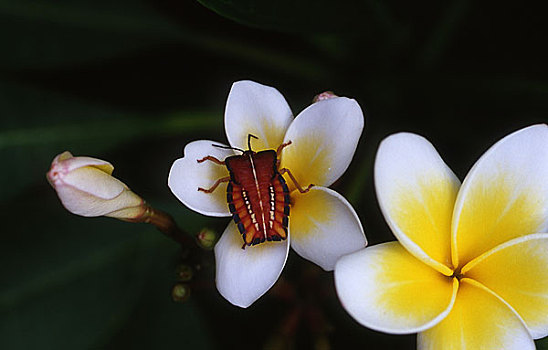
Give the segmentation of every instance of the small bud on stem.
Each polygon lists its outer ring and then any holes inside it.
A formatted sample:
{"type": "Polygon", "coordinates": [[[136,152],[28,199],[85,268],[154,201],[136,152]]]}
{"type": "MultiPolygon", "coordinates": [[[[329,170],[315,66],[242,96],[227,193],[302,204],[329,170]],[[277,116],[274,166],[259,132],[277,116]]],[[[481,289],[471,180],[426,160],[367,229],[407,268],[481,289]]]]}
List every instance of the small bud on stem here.
{"type": "Polygon", "coordinates": [[[177,283],[172,289],[172,300],[176,302],[185,302],[190,296],[190,289],[188,285],[183,283],[177,283]]]}
{"type": "Polygon", "coordinates": [[[176,277],[178,281],[183,282],[187,282],[191,280],[193,276],[193,270],[189,265],[185,264],[181,264],[177,266],[176,271],[176,277]]]}
{"type": "Polygon", "coordinates": [[[216,232],[212,230],[207,228],[203,228],[198,234],[196,237],[197,244],[202,248],[206,250],[212,250],[215,245],[217,241],[218,237],[216,232]]]}

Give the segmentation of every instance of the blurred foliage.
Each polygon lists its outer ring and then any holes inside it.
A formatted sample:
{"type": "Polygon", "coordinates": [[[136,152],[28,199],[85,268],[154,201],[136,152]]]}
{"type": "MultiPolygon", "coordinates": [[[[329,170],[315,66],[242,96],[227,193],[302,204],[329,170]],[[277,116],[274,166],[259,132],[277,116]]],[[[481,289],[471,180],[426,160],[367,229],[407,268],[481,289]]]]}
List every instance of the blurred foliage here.
{"type": "Polygon", "coordinates": [[[138,116],[128,117],[122,112],[109,108],[99,107],[68,99],[58,95],[10,84],[0,84],[1,98],[4,111],[14,111],[4,119],[9,126],[0,130],[0,155],[11,171],[1,172],[0,181],[11,184],[0,189],[0,194],[3,198],[17,193],[35,179],[26,174],[35,174],[47,169],[51,161],[51,156],[68,149],[93,155],[150,134],[175,135],[185,132],[192,132],[218,126],[219,118],[210,113],[202,112],[180,112],[159,115],[155,118],[145,118],[138,116]]]}
{"type": "Polygon", "coordinates": [[[197,0],[202,4],[221,15],[243,24],[255,27],[277,31],[312,34],[339,32],[343,33],[355,30],[362,30],[368,27],[372,20],[376,20],[384,5],[378,1],[366,1],[352,0],[341,2],[335,2],[327,0],[311,1],[296,1],[284,0],[273,2],[259,2],[251,0],[197,0]]]}
{"type": "MultiPolygon", "coordinates": [[[[329,298],[322,300],[302,286],[290,301],[281,297],[284,284],[298,286],[310,265],[292,253],[278,286],[246,311],[231,306],[214,290],[212,266],[200,272],[188,302],[179,305],[170,300],[179,253],[177,246],[149,227],[104,219],[79,218],[65,212],[44,178],[52,158],[64,150],[109,160],[115,165],[115,174],[150,202],[175,216],[183,228],[193,235],[206,225],[222,232],[227,220],[207,218],[188,211],[171,195],[166,185],[169,168],[188,141],[205,138],[224,141],[223,110],[231,82],[248,78],[280,89],[296,113],[309,104],[312,96],[327,89],[357,99],[366,113],[366,129],[351,167],[335,187],[353,202],[372,244],[393,239],[376,204],[371,175],[374,154],[379,141],[388,134],[404,130],[420,133],[432,141],[461,179],[476,159],[494,142],[511,131],[535,123],[548,121],[548,73],[543,43],[547,34],[543,10],[517,3],[497,6],[465,0],[423,3],[384,1],[298,1],[259,2],[247,0],[152,1],[4,0],[0,2],[0,111],[0,155],[3,160],[0,193],[1,220],[0,349],[112,349],[231,348],[252,349],[291,345],[295,348],[358,348],[415,348],[415,336],[392,336],[371,331],[356,324],[339,305],[332,286],[332,274],[322,273],[315,278],[329,298]],[[293,310],[308,310],[310,305],[321,306],[329,327],[317,334],[293,310]],[[296,330],[288,331],[286,324],[295,317],[296,330]],[[268,329],[254,329],[255,324],[268,324],[268,329]]],[[[536,342],[539,348],[548,349],[548,340],[536,342]]]]}

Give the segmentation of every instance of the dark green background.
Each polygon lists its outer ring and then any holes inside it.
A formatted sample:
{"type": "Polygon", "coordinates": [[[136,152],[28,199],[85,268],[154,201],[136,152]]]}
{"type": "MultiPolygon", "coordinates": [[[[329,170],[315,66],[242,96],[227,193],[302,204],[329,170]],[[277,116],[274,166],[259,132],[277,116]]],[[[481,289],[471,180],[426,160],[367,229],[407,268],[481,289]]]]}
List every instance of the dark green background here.
{"type": "MultiPolygon", "coordinates": [[[[397,131],[413,131],[429,138],[461,180],[478,157],[494,142],[513,130],[548,120],[548,79],[545,12],[519,3],[490,5],[464,0],[421,2],[371,1],[274,1],[230,0],[176,1],[0,0],[0,155],[1,159],[0,212],[0,349],[155,349],[286,348],[321,348],[327,338],[331,348],[415,348],[415,336],[392,336],[362,328],[345,313],[334,294],[331,273],[324,273],[292,252],[280,284],[246,311],[232,306],[214,290],[212,268],[204,268],[194,281],[191,300],[181,305],[169,299],[179,255],[178,247],[147,225],[129,224],[106,218],[85,219],[66,212],[44,178],[53,157],[64,150],[109,160],[116,166],[115,174],[152,204],[173,214],[183,228],[194,235],[204,225],[222,231],[228,220],[202,217],[181,206],[166,186],[169,168],[188,141],[206,138],[224,141],[223,109],[232,82],[248,78],[275,87],[283,93],[296,114],[309,104],[314,95],[327,89],[358,100],[366,116],[365,131],[351,167],[334,188],[345,195],[356,208],[371,244],[394,240],[377,207],[371,176],[373,158],[380,139],[397,131]],[[293,287],[297,294],[289,298],[279,296],[293,287]],[[325,317],[326,323],[318,327],[313,320],[325,317]],[[294,327],[288,325],[300,315],[294,327]]],[[[548,341],[536,343],[541,348],[548,348],[548,341]]]]}

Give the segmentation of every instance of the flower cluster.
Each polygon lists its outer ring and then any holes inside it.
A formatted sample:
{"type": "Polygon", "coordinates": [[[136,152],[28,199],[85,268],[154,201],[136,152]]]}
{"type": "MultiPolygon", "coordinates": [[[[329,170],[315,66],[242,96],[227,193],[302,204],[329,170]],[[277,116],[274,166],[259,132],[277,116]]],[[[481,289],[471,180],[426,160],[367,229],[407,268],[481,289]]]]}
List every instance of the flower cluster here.
{"type": "MultiPolygon", "coordinates": [[[[368,247],[362,226],[352,206],[338,193],[328,188],[343,174],[351,162],[364,126],[363,113],[356,101],[327,92],[316,96],[314,103],[294,117],[285,99],[276,89],[249,81],[238,81],[231,87],[225,111],[225,128],[229,146],[208,140],[194,141],[184,147],[184,156],[173,163],[167,182],[175,196],[189,208],[207,216],[234,216],[217,243],[215,233],[205,229],[197,236],[203,248],[215,248],[217,289],[232,304],[247,308],[272,287],[285,266],[290,246],[301,256],[329,271],[334,269],[337,293],[345,309],[363,326],[389,333],[418,333],[418,349],[534,349],[534,340],[548,335],[548,125],[535,125],[510,134],[491,147],[476,163],[461,183],[427,140],[415,134],[401,133],[390,136],[380,144],[376,157],[374,174],[377,196],[383,215],[398,241],[368,247]],[[239,174],[230,166],[238,163],[239,174]]],[[[68,211],[85,216],[109,216],[128,221],[151,223],[184,246],[188,243],[185,234],[177,239],[172,218],[150,207],[124,184],[111,176],[113,165],[99,159],[73,156],[66,151],[56,157],[47,176],[68,211]]],[[[188,290],[182,284],[173,291],[175,300],[188,297],[188,290]]],[[[180,272],[187,280],[192,272],[188,268],[180,272]]]]}

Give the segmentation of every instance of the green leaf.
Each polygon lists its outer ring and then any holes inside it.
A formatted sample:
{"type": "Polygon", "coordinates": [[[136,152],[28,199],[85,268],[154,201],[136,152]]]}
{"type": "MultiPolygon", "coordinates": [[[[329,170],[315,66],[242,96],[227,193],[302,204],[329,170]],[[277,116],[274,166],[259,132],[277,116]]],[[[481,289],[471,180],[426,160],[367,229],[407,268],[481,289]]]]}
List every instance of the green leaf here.
{"type": "Polygon", "coordinates": [[[15,194],[30,184],[45,183],[45,175],[53,158],[67,149],[77,155],[84,155],[100,157],[100,153],[125,143],[145,137],[156,136],[182,135],[202,130],[215,130],[222,127],[221,114],[192,111],[156,116],[128,116],[127,113],[89,104],[60,95],[13,84],[0,83],[0,108],[3,114],[0,136],[0,153],[5,171],[0,174],[0,182],[10,185],[0,187],[0,197],[6,198],[15,194]]]}
{"type": "Polygon", "coordinates": [[[172,39],[180,34],[179,27],[144,1],[120,1],[99,3],[80,0],[47,2],[24,0],[7,0],[0,2],[0,40],[4,54],[0,56],[0,67],[37,68],[63,64],[73,64],[133,50],[153,45],[157,45],[163,41],[172,39]]]}
{"type": "MultiPolygon", "coordinates": [[[[165,310],[170,299],[171,278],[174,278],[173,263],[179,248],[177,244],[164,237],[152,227],[142,224],[132,224],[106,218],[86,218],[74,216],[64,211],[55,196],[38,196],[33,202],[29,197],[2,206],[0,218],[7,226],[3,231],[3,243],[0,249],[0,272],[3,281],[0,287],[0,349],[85,349],[109,342],[112,336],[120,332],[140,304],[162,305],[165,310]],[[32,212],[32,220],[27,219],[32,212]]],[[[178,314],[181,323],[196,322],[194,332],[200,333],[199,310],[178,314]]],[[[186,214],[186,220],[201,221],[191,215],[186,214]]]]}
{"type": "Polygon", "coordinates": [[[316,34],[338,32],[352,32],[372,27],[388,20],[389,15],[381,2],[372,0],[364,1],[359,0],[341,1],[318,0],[314,1],[293,1],[289,0],[271,1],[237,0],[197,0],[203,5],[221,15],[230,19],[249,26],[285,32],[314,33],[316,34]]]}
{"type": "MultiPolygon", "coordinates": [[[[174,262],[166,258],[151,270],[144,293],[119,333],[115,334],[112,338],[107,340],[102,344],[97,344],[100,349],[178,349],[182,343],[186,349],[213,349],[212,340],[215,339],[216,331],[208,324],[196,299],[201,290],[191,289],[190,299],[181,304],[173,302],[170,297],[169,290],[174,284],[174,262]]],[[[214,287],[214,280],[212,275],[210,279],[206,281],[212,290],[214,287]]],[[[212,252],[204,252],[204,254],[212,254],[212,252]]]]}
{"type": "Polygon", "coordinates": [[[148,1],[111,1],[93,2],[82,0],[66,0],[45,2],[26,0],[7,0],[0,2],[0,39],[3,53],[0,57],[0,70],[12,72],[28,69],[43,69],[63,67],[76,67],[85,63],[96,63],[102,60],[141,50],[154,52],[154,48],[178,45],[230,59],[235,59],[313,80],[320,81],[329,70],[325,67],[294,54],[284,53],[267,46],[260,47],[226,33],[221,34],[208,30],[197,30],[175,22],[168,14],[162,13],[148,1]]]}
{"type": "Polygon", "coordinates": [[[548,350],[548,337],[545,337],[545,338],[538,340],[535,341],[537,349],[540,350],[548,350]]]}

